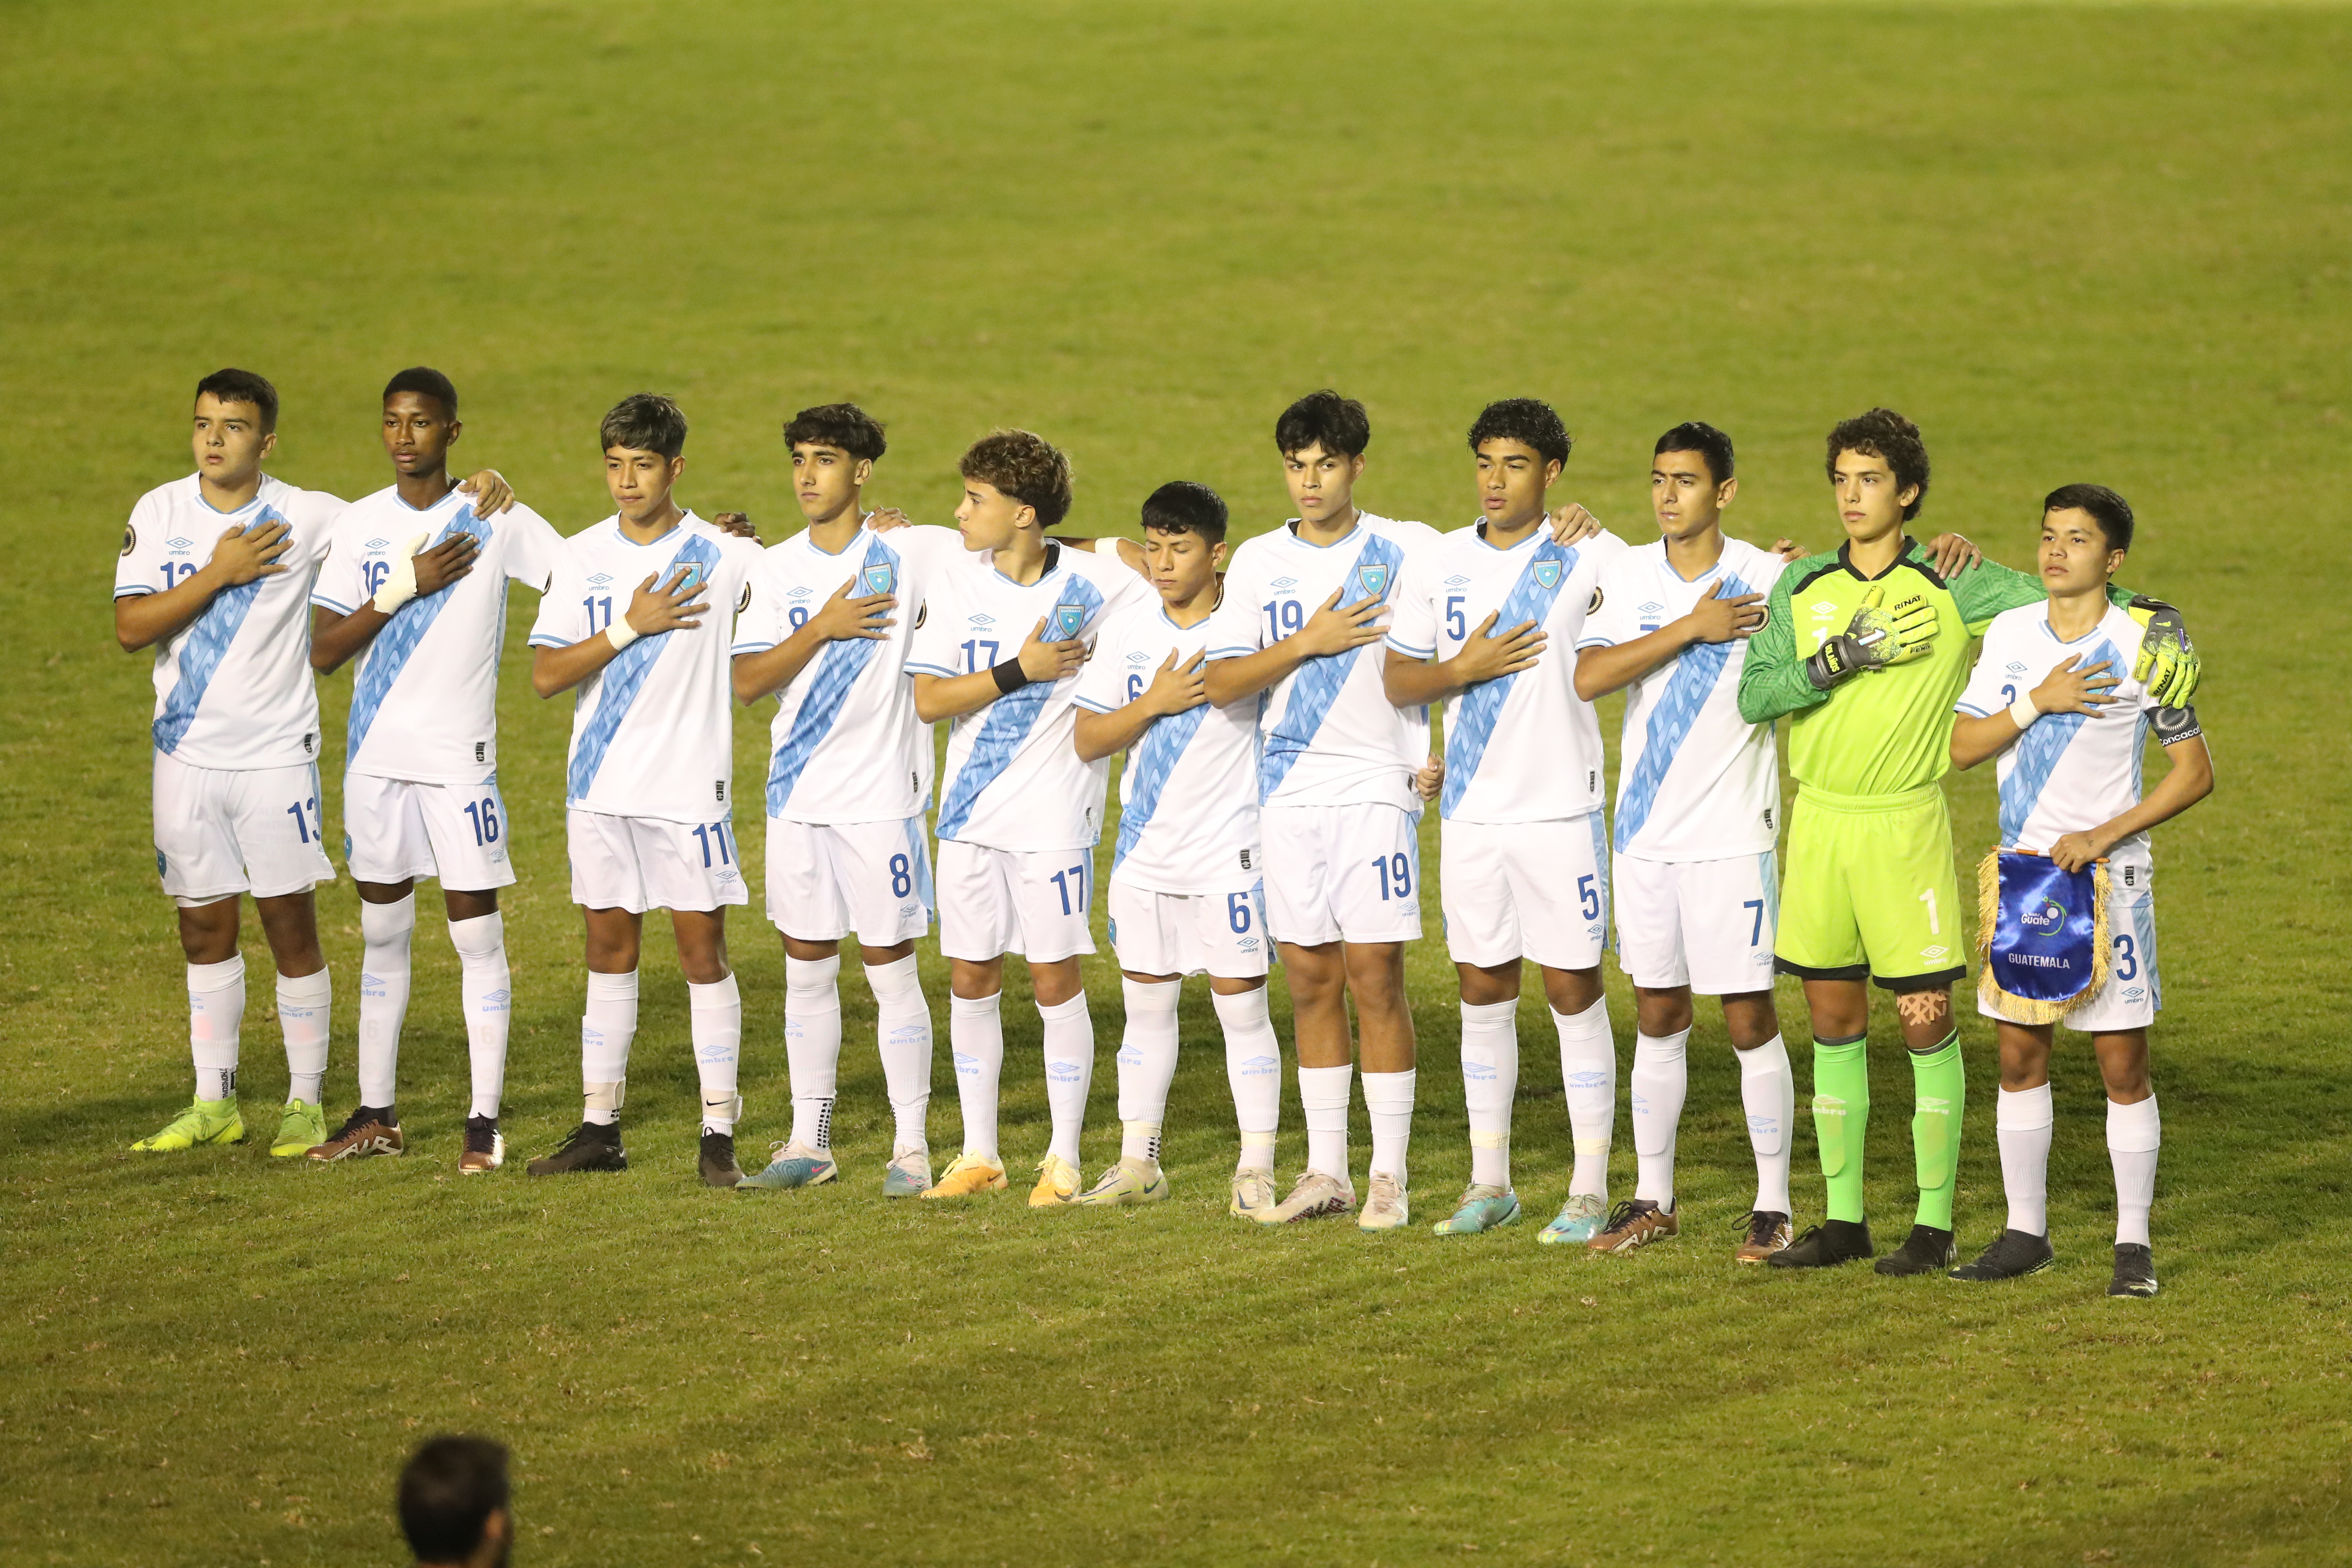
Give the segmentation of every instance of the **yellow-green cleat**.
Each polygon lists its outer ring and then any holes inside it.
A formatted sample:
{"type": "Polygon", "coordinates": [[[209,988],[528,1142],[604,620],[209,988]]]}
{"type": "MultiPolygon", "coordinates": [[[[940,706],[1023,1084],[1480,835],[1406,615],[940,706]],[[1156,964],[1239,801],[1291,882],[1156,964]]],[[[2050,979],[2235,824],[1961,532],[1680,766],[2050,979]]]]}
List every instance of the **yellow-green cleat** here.
{"type": "Polygon", "coordinates": [[[273,1157],[294,1158],[306,1156],[311,1149],[327,1142],[327,1133],[322,1105],[294,1100],[285,1104],[279,1127],[269,1152],[273,1157]]]}
{"type": "Polygon", "coordinates": [[[218,1100],[195,1100],[161,1131],[131,1145],[137,1152],[183,1152],[202,1144],[235,1144],[242,1142],[247,1135],[238,1102],[233,1099],[218,1100]]]}

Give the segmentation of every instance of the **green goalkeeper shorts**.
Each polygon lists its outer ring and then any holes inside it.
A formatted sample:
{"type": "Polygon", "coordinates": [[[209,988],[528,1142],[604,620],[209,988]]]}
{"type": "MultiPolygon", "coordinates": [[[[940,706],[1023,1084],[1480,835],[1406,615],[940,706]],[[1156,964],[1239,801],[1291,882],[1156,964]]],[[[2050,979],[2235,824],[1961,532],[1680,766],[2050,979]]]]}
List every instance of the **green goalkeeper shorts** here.
{"type": "Polygon", "coordinates": [[[1892,795],[1851,796],[1802,785],[1790,824],[1775,952],[1777,971],[1809,980],[1873,980],[1892,992],[1910,992],[1947,987],[1966,976],[1964,921],[1954,862],[1948,808],[1940,787],[1933,784],[1892,795]]]}

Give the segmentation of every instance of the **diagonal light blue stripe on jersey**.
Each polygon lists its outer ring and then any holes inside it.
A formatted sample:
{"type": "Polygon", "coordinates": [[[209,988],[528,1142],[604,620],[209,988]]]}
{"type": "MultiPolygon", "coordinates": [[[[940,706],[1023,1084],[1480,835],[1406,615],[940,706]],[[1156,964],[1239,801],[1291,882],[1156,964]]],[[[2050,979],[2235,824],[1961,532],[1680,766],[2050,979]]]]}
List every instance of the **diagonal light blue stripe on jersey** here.
{"type": "MultiPolygon", "coordinates": [[[[966,826],[982,793],[1003,773],[1043,710],[1055,682],[1034,682],[996,700],[988,710],[982,729],[940,805],[936,834],[941,839],[951,838],[966,826]]],[[[1097,616],[1104,602],[1100,589],[1092,581],[1072,573],[1064,582],[1056,602],[1084,605],[1080,634],[1097,616]]]]}
{"type": "MultiPolygon", "coordinates": [[[[767,811],[772,816],[782,814],[802,773],[835,724],[857,679],[871,666],[877,642],[858,637],[829,643],[819,658],[815,674],[783,743],[773,753],[767,788],[767,811]]],[[[866,570],[885,562],[892,570],[894,584],[903,580],[900,559],[878,536],[867,535],[867,549],[858,563],[858,584],[862,590],[866,570]]]]}
{"type": "MultiPolygon", "coordinates": [[[[151,731],[156,748],[168,754],[183,741],[231,643],[249,614],[266,579],[258,578],[216,594],[189,632],[179,652],[177,680],[151,731]]],[[[244,525],[247,531],[286,519],[273,508],[264,506],[256,520],[244,525]]]]}
{"type": "MultiPolygon", "coordinates": [[[[1644,726],[1644,749],[1632,776],[1623,782],[1618,804],[1614,843],[1618,852],[1624,852],[1654,810],[1664,779],[1728,664],[1732,643],[1690,643],[1677,657],[1675,671],[1644,726]]],[[[1711,596],[1727,599],[1752,592],[1738,576],[1727,573],[1711,596]]]]}
{"type": "MultiPolygon", "coordinates": [[[[1365,648],[1360,647],[1309,659],[1292,677],[1289,699],[1279,720],[1263,736],[1259,770],[1261,799],[1269,799],[1308,749],[1365,648]]],[[[1394,587],[1402,558],[1402,547],[1383,535],[1369,535],[1344,581],[1352,584],[1365,563],[1388,566],[1388,582],[1379,598],[1384,603],[1394,587]]],[[[1341,604],[1354,603],[1343,592],[1341,604]]]]}
{"type": "MultiPolygon", "coordinates": [[[[432,594],[415,597],[399,608],[373,641],[355,685],[347,727],[347,765],[355,758],[383,701],[428,629],[442,613],[457,584],[455,580],[432,594]]],[[[469,505],[462,504],[448,524],[425,548],[434,548],[460,533],[470,535],[481,545],[487,546],[493,530],[489,522],[476,516],[469,505]]],[[[499,589],[503,600],[503,583],[499,589]]]]}
{"type": "MultiPolygon", "coordinates": [[[[1517,677],[1511,673],[1469,688],[1455,705],[1446,727],[1446,774],[1441,799],[1441,816],[1451,816],[1477,771],[1517,677]]],[[[1524,622],[1534,621],[1540,629],[1575,565],[1580,552],[1546,538],[1529,558],[1499,609],[1493,636],[1504,636],[1524,622]],[[1559,570],[1548,589],[1537,577],[1538,564],[1558,562],[1559,570]]]]}
{"type": "MultiPolygon", "coordinates": [[[[666,631],[640,637],[625,648],[600,672],[598,706],[572,756],[567,784],[569,800],[577,803],[588,795],[619,727],[637,696],[671,633],[666,631]]],[[[715,564],[721,557],[716,542],[698,535],[688,539],[656,577],[666,582],[681,563],[715,564]]]]}
{"type": "Polygon", "coordinates": [[[1176,714],[1162,716],[1150,726],[1138,748],[1135,760],[1135,783],[1129,804],[1123,809],[1114,853],[1114,873],[1134,847],[1151,819],[1176,763],[1203,724],[1209,711],[1206,703],[1176,714]]]}
{"type": "MultiPolygon", "coordinates": [[[[1999,785],[2000,841],[2004,846],[2021,847],[2021,836],[2056,767],[2089,716],[2080,712],[2043,715],[2019,740],[2013,767],[1999,785]]],[[[2104,640],[2076,668],[2086,668],[2105,659],[2113,668],[2118,661],[2111,641],[2104,640]]]]}

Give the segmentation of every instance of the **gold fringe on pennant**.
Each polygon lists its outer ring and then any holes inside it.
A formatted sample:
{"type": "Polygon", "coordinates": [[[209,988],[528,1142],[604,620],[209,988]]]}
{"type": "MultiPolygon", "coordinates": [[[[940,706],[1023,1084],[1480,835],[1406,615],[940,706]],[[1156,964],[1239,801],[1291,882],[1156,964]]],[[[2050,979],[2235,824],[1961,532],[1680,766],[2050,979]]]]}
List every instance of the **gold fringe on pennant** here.
{"type": "Polygon", "coordinates": [[[2083,989],[2066,998],[2047,1001],[2019,997],[2004,991],[1996,982],[1990,952],[2000,910],[2000,849],[1987,852],[1979,867],[1979,1001],[2012,1021],[2032,1025],[2053,1025],[2098,994],[2109,978],[2112,952],[2109,916],[2109,873],[2105,860],[2094,863],[2095,916],[2093,973],[2083,989]]]}

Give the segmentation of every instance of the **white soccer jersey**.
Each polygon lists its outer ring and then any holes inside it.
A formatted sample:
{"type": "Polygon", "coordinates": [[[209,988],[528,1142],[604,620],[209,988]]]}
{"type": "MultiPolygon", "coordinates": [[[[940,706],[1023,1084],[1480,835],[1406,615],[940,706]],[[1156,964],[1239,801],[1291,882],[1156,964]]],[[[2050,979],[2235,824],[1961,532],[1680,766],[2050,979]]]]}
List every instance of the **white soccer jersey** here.
{"type": "Polygon", "coordinates": [[[399,608],[359,657],[347,729],[347,771],[374,777],[446,784],[476,784],[491,776],[497,763],[496,700],[509,580],[544,593],[562,554],[564,541],[540,515],[519,504],[494,517],[478,517],[466,493],[455,489],[428,510],[412,508],[393,486],[354,502],[341,514],[310,602],[347,616],[370,599],[420,534],[430,550],[457,532],[472,535],[479,550],[470,574],[434,594],[415,597],[399,608]]]}
{"type": "Polygon", "coordinates": [[[569,755],[567,805],[593,813],[702,825],[732,819],[730,630],[762,552],[756,542],[727,535],[689,511],[679,525],[651,543],[636,543],[623,533],[616,515],[568,538],[529,639],[534,647],[565,647],[604,631],[648,576],[664,586],[681,564],[696,568],[708,607],[698,626],[638,638],[578,688],[569,755]]]}
{"type": "MultiPolygon", "coordinates": [[[[1108,762],[1081,763],[1073,745],[1074,700],[1083,671],[1055,681],[1032,683],[952,721],[936,831],[939,839],[1020,851],[1088,847],[1099,840],[1108,762]]],[[[908,671],[948,677],[982,671],[1016,654],[1042,617],[1049,641],[1078,637],[1093,647],[1105,620],[1150,594],[1149,584],[1118,556],[1049,544],[1045,570],[1035,584],[1024,586],[998,571],[988,555],[965,555],[939,573],[907,662],[908,671]]]]}
{"type": "MultiPolygon", "coordinates": [[[[1748,642],[1740,639],[1720,644],[1693,643],[1627,688],[1613,842],[1617,853],[1666,863],[1754,855],[1774,847],[1780,819],[1779,770],[1771,723],[1750,725],[1739,716],[1738,690],[1748,642]]],[[[1687,614],[1701,597],[1769,594],[1784,566],[1778,555],[1729,537],[1716,565],[1688,582],[1668,563],[1663,539],[1629,549],[1602,573],[1600,603],[1587,620],[1577,648],[1614,646],[1635,640],[1687,614]]]]}
{"type": "MultiPolygon", "coordinates": [[[[1185,895],[1221,893],[1254,883],[1258,874],[1257,703],[1247,700],[1221,709],[1206,704],[1155,720],[1129,752],[1120,783],[1121,819],[1114,852],[1112,878],[1141,889],[1185,895]]],[[[1077,705],[1095,712],[1109,712],[1140,698],[1171,652],[1181,666],[1208,647],[1211,621],[1182,628],[1169,618],[1156,594],[1117,616],[1104,629],[1075,696],[1077,705]]]]}
{"type": "MultiPolygon", "coordinates": [[[[1260,799],[1265,805],[1327,805],[1380,802],[1418,813],[1411,779],[1427,755],[1427,718],[1424,709],[1400,709],[1384,695],[1380,646],[1374,643],[1307,660],[1267,690],[1261,712],[1260,799]]],[[[1241,543],[1226,574],[1224,598],[1211,621],[1211,659],[1254,655],[1297,632],[1339,589],[1341,607],[1368,597],[1390,601],[1410,559],[1440,538],[1428,525],[1359,513],[1359,526],[1338,542],[1321,547],[1299,539],[1297,521],[1241,543]]]]}
{"type": "Polygon", "coordinates": [[[1549,639],[1535,668],[1479,683],[1451,699],[1446,705],[1445,777],[1439,808],[1445,820],[1502,824],[1566,819],[1598,810],[1603,802],[1603,752],[1597,716],[1574,690],[1574,643],[1582,629],[1603,564],[1627,549],[1621,538],[1605,532],[1573,545],[1560,545],[1543,526],[1507,550],[1489,544],[1479,523],[1449,533],[1406,568],[1386,644],[1412,658],[1454,657],[1490,614],[1498,614],[1493,636],[1533,620],[1549,639]]]}
{"type": "MultiPolygon", "coordinates": [[[[2094,630],[2074,642],[2061,641],[2049,626],[2046,604],[2003,611],[1986,628],[1978,662],[1956,706],[1959,713],[1981,718],[2002,710],[2071,655],[2081,658],[2077,669],[2105,662],[2121,683],[2109,690],[2115,700],[2096,714],[2043,714],[1998,757],[2000,843],[2007,847],[2045,851],[2065,833],[2089,831],[2119,816],[2141,800],[2144,742],[2153,721],[2165,745],[2191,738],[2200,732],[2192,710],[2159,710],[2131,673],[2143,632],[2126,611],[2111,604],[2094,630]]],[[[2111,862],[2148,865],[2148,837],[2143,833],[2121,841],[2108,852],[2111,862]]]]}
{"type": "Polygon", "coordinates": [[[923,526],[860,532],[838,556],[825,552],[803,531],[765,552],[752,577],[750,603],[736,622],[732,654],[761,653],[780,645],[854,578],[856,597],[887,592],[898,600],[887,637],[828,642],[779,694],[766,786],[766,812],[778,818],[825,825],[909,818],[928,805],[932,766],[931,730],[917,721],[905,664],[929,592],[949,564],[969,557],[955,529],[923,526]]]}
{"type": "Polygon", "coordinates": [[[319,713],[310,665],[309,596],[343,501],[324,492],[301,490],[266,474],[254,499],[234,513],[222,513],[205,501],[194,474],[151,490],[135,504],[124,536],[114,591],[116,600],[157,593],[186,580],[209,561],[221,536],[230,526],[251,528],[276,519],[289,524],[288,548],[275,561],[286,570],[216,594],[200,616],[155,647],[153,671],[156,702],[152,731],[156,748],[194,767],[220,770],[261,769],[315,762],[320,754],[319,713]]]}

